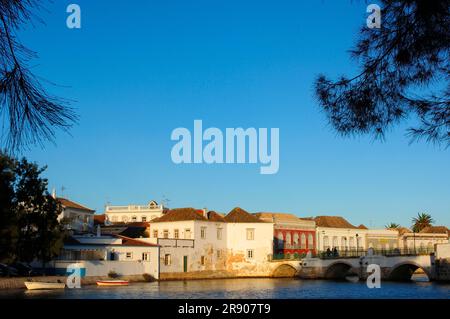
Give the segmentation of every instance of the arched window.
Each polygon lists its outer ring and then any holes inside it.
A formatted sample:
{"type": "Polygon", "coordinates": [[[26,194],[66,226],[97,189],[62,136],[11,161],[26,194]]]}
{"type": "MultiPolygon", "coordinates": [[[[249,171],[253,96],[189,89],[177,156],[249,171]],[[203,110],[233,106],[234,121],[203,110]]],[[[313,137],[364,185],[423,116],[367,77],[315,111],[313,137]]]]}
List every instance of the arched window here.
{"type": "Polygon", "coordinates": [[[286,243],[287,245],[291,245],[291,234],[288,232],[286,235],[286,243]]]}
{"type": "Polygon", "coordinates": [[[346,250],[347,248],[347,239],[346,237],[342,237],[341,240],[341,250],[346,250]]]}
{"type": "Polygon", "coordinates": [[[147,222],[147,216],[142,216],[141,219],[142,222],[147,222]]]}
{"type": "Polygon", "coordinates": [[[283,248],[284,246],[284,238],[283,233],[280,232],[278,235],[278,248],[283,248]]]}
{"type": "Polygon", "coordinates": [[[128,222],[128,216],[123,216],[122,218],[122,222],[126,222],[124,223],[128,222]]]}
{"type": "Polygon", "coordinates": [[[355,248],[354,237],[350,237],[349,240],[349,247],[350,249],[354,249],[355,248]]]}
{"type": "Polygon", "coordinates": [[[308,249],[312,250],[313,248],[314,250],[314,241],[313,236],[314,235],[310,234],[308,236],[308,249]]]}
{"type": "Polygon", "coordinates": [[[299,243],[299,237],[298,233],[295,233],[293,237],[293,243],[294,245],[298,245],[299,243]]]}
{"type": "Polygon", "coordinates": [[[428,250],[433,250],[434,248],[434,246],[432,242],[428,242],[427,246],[428,250]]]}
{"type": "Polygon", "coordinates": [[[325,251],[328,247],[329,249],[329,240],[328,236],[324,236],[323,239],[323,247],[325,251]]]}
{"type": "Polygon", "coordinates": [[[132,222],[136,222],[137,220],[137,216],[132,216],[131,220],[132,222]]]}
{"type": "Polygon", "coordinates": [[[334,247],[338,248],[338,237],[334,236],[333,239],[333,249],[334,247]]]}
{"type": "Polygon", "coordinates": [[[304,233],[302,233],[301,236],[301,249],[306,249],[306,237],[304,233]]]}

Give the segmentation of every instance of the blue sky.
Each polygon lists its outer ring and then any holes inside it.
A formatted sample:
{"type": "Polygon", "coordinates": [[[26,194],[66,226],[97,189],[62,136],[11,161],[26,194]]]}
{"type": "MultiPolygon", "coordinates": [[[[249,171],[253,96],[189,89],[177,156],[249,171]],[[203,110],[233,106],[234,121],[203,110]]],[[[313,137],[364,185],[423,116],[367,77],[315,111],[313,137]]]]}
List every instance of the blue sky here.
{"type": "Polygon", "coordinates": [[[390,131],[385,142],[375,141],[371,137],[341,138],[332,130],[313,97],[313,81],[320,72],[332,77],[357,71],[347,53],[357,37],[357,31],[367,18],[365,1],[327,0],[305,1],[173,1],[68,1],[58,0],[39,13],[46,23],[25,27],[17,36],[40,56],[31,63],[35,73],[59,85],[47,87],[51,92],[73,100],[80,119],[69,135],[58,132],[55,145],[47,144],[44,149],[35,147],[23,154],[42,165],[48,165],[47,175],[51,189],[65,187],[64,195],[102,212],[105,204],[144,204],[153,199],[160,201],[163,195],[171,200],[170,207],[205,207],[225,213],[237,205],[252,212],[264,211],[291,212],[299,216],[342,215],[352,223],[378,227],[392,221],[409,226],[413,215],[423,211],[430,212],[438,224],[450,225],[450,152],[424,143],[409,144],[405,133],[406,123],[390,131]],[[280,128],[280,169],[277,175],[259,175],[259,165],[174,165],[169,154],[174,143],[170,138],[171,131],[178,127],[192,128],[194,119],[202,119],[204,127],[255,127],[280,128]],[[70,30],[65,26],[67,4],[76,2],[82,9],[82,30],[70,30]]]}

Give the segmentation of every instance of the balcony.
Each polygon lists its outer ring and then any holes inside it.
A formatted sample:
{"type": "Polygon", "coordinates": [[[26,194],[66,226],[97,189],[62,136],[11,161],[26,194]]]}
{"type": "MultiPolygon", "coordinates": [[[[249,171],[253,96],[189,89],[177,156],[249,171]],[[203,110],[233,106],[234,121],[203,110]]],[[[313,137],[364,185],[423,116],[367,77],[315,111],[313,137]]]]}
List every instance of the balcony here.
{"type": "Polygon", "coordinates": [[[186,248],[194,248],[194,240],[192,239],[178,239],[162,238],[158,238],[156,243],[162,247],[170,247],[181,248],[179,247],[186,248]]]}

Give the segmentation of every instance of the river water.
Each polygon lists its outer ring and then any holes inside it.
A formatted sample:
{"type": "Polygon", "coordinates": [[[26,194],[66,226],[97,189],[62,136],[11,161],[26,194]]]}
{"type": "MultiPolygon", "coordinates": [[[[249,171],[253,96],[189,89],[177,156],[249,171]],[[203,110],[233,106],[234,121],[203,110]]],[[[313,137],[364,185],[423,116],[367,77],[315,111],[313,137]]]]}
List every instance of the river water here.
{"type": "Polygon", "coordinates": [[[325,299],[331,298],[354,299],[364,298],[415,299],[450,299],[450,284],[438,283],[421,280],[403,283],[391,282],[382,282],[380,289],[369,289],[364,282],[342,282],[319,280],[305,280],[286,278],[288,279],[229,279],[157,282],[149,283],[132,283],[128,286],[120,287],[109,287],[85,286],[79,289],[70,289],[47,291],[8,290],[0,291],[0,298],[44,299],[122,299],[126,298],[135,299],[204,299],[208,298],[243,299],[254,298],[261,299],[265,298],[284,299],[308,299],[312,298],[325,299]]]}

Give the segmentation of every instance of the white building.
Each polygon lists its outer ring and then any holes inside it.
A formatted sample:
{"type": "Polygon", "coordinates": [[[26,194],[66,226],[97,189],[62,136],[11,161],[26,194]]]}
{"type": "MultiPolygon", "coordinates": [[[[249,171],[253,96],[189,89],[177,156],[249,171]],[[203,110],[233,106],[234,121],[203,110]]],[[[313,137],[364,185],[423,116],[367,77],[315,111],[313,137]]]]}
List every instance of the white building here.
{"type": "Polygon", "coordinates": [[[366,232],[366,244],[367,248],[372,248],[378,251],[389,251],[394,250],[399,248],[399,234],[398,230],[394,229],[368,229],[366,232]]]}
{"type": "Polygon", "coordinates": [[[356,227],[343,218],[338,216],[319,216],[313,219],[316,221],[317,251],[320,252],[327,251],[327,249],[333,250],[335,247],[339,252],[348,251],[361,251],[366,249],[366,236],[367,230],[363,227],[356,227]]]}
{"type": "Polygon", "coordinates": [[[61,222],[67,223],[66,227],[77,232],[87,232],[93,230],[94,222],[94,217],[95,211],[80,204],[65,198],[57,197],[56,196],[56,200],[60,203],[62,207],[62,211],[58,217],[58,221],[61,222]]]}
{"type": "Polygon", "coordinates": [[[411,250],[427,252],[433,252],[436,244],[443,244],[448,243],[449,239],[448,231],[447,227],[443,226],[432,226],[424,228],[421,232],[415,233],[410,230],[405,228],[401,228],[400,231],[399,245],[402,249],[407,250],[411,250]]]}
{"type": "Polygon", "coordinates": [[[148,222],[163,215],[164,209],[163,205],[159,205],[157,202],[152,200],[148,205],[139,205],[117,206],[106,205],[105,210],[106,221],[113,224],[116,223],[144,222],[148,222]]]}
{"type": "Polygon", "coordinates": [[[161,278],[190,278],[210,276],[222,277],[233,276],[258,276],[264,266],[270,259],[273,252],[273,223],[267,223],[239,208],[232,210],[226,217],[215,212],[190,208],[173,209],[163,216],[150,222],[151,240],[160,245],[160,272],[161,278]]]}
{"type": "Polygon", "coordinates": [[[76,236],[71,236],[65,243],[63,248],[55,264],[56,272],[60,274],[65,274],[67,265],[74,264],[79,264],[81,268],[82,276],[107,276],[111,270],[120,276],[139,275],[148,274],[157,279],[159,278],[159,246],[142,240],[130,238],[118,235],[84,235],[76,236]]]}

